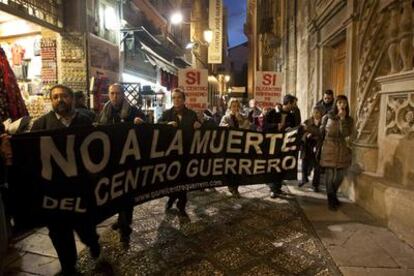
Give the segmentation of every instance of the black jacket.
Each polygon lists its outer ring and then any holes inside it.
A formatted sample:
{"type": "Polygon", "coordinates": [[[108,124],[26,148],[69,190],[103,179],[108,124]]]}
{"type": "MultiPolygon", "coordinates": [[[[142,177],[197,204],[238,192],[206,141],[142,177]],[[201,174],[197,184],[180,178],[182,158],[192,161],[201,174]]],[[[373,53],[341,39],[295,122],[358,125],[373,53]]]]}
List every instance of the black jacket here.
{"type": "Polygon", "coordinates": [[[158,122],[161,123],[167,123],[173,121],[177,122],[178,127],[184,129],[194,129],[194,124],[197,120],[197,116],[195,112],[185,107],[184,108],[182,115],[182,119],[180,121],[179,119],[176,112],[175,112],[174,108],[169,109],[165,111],[164,112],[158,122]]]}
{"type": "Polygon", "coordinates": [[[294,113],[290,112],[278,111],[275,109],[273,109],[268,112],[267,113],[265,117],[264,127],[264,131],[274,131],[278,132],[283,131],[287,128],[292,128],[296,126],[296,123],[294,113]],[[278,124],[281,123],[282,115],[282,114],[286,114],[285,124],[284,128],[279,130],[278,128],[278,124]]]}
{"type": "MultiPolygon", "coordinates": [[[[50,112],[40,117],[35,121],[34,122],[31,131],[53,130],[54,129],[66,128],[66,127],[63,123],[58,120],[54,111],[50,111],[50,112]]],[[[89,117],[78,112],[76,112],[74,117],[69,127],[84,126],[91,126],[93,122],[89,117]]]]}

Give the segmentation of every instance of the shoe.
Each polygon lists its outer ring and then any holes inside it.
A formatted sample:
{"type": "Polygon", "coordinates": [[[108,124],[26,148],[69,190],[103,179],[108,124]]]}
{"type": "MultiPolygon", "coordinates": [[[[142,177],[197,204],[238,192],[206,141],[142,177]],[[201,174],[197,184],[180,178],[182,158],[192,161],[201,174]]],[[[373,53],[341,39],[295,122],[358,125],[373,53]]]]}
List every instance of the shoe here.
{"type": "Polygon", "coordinates": [[[276,198],[277,197],[277,193],[273,192],[271,192],[270,195],[271,198],[276,198]]]}
{"type": "Polygon", "coordinates": [[[235,198],[241,198],[241,196],[239,192],[238,191],[234,191],[233,193],[232,191],[232,196],[235,198]]]}
{"type": "Polygon", "coordinates": [[[318,186],[314,186],[313,189],[314,192],[316,193],[320,192],[319,187],[318,186]]]}
{"type": "Polygon", "coordinates": [[[332,211],[336,212],[337,210],[337,206],[335,205],[328,205],[328,209],[331,211],[332,211]]]}
{"type": "Polygon", "coordinates": [[[120,238],[120,242],[124,247],[128,247],[130,242],[130,236],[128,235],[121,235],[120,238]]]}
{"type": "Polygon", "coordinates": [[[342,205],[342,204],[336,197],[334,201],[336,207],[338,207],[342,205]]]}
{"type": "Polygon", "coordinates": [[[185,210],[186,209],[179,209],[179,215],[183,217],[188,217],[188,215],[185,210]]]}
{"type": "Polygon", "coordinates": [[[112,230],[118,230],[119,229],[119,225],[118,222],[116,222],[112,224],[111,227],[112,230]]]}
{"type": "Polygon", "coordinates": [[[70,276],[81,275],[81,273],[74,267],[72,268],[63,270],[63,269],[59,272],[56,274],[54,275],[57,276],[70,276]]]}
{"type": "Polygon", "coordinates": [[[174,203],[169,201],[166,203],[165,210],[167,211],[171,209],[173,204],[174,203]]]}
{"type": "Polygon", "coordinates": [[[302,181],[298,183],[298,187],[300,187],[304,186],[307,182],[302,181]]]}

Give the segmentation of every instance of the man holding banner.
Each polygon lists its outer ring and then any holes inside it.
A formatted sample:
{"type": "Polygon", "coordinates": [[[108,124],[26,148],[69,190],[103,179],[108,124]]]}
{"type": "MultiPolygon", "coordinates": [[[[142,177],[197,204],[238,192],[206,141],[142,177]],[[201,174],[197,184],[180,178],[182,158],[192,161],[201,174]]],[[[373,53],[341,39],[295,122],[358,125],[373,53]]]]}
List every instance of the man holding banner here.
{"type": "MultiPolygon", "coordinates": [[[[103,125],[108,124],[112,124],[124,122],[132,122],[138,125],[145,122],[145,115],[135,107],[130,105],[125,99],[123,87],[119,83],[111,84],[108,89],[109,101],[105,105],[98,118],[98,123],[103,125]]],[[[124,245],[128,245],[130,240],[130,234],[133,232],[131,227],[133,215],[133,206],[132,206],[119,212],[117,223],[112,225],[113,230],[119,229],[120,235],[120,240],[124,245]]]]}
{"type": "MultiPolygon", "coordinates": [[[[274,108],[266,114],[264,127],[265,131],[281,132],[285,132],[286,129],[295,127],[296,122],[295,121],[295,117],[292,111],[294,109],[296,98],[293,96],[288,94],[283,97],[282,107],[280,111],[274,108]]],[[[281,188],[283,179],[278,179],[269,185],[271,191],[270,195],[272,199],[283,193],[281,188]]]]}
{"type": "MultiPolygon", "coordinates": [[[[61,266],[63,275],[71,275],[76,273],[76,269],[77,253],[75,240],[73,230],[75,230],[83,243],[89,246],[91,256],[96,260],[100,254],[100,246],[98,242],[99,237],[96,231],[96,226],[91,219],[85,219],[80,223],[71,223],[69,220],[64,223],[60,222],[50,222],[47,226],[49,230],[49,234],[58,256],[61,266]]],[[[53,110],[37,119],[34,123],[32,128],[32,132],[83,126],[92,126],[92,120],[88,117],[78,112],[73,109],[73,91],[68,87],[61,85],[55,85],[50,90],[50,97],[53,110]]]]}
{"type": "MultiPolygon", "coordinates": [[[[174,127],[182,128],[185,131],[189,131],[195,129],[202,127],[201,126],[200,122],[198,122],[196,113],[192,110],[187,108],[185,105],[185,100],[186,98],[185,93],[181,88],[177,88],[172,91],[172,95],[173,107],[170,109],[165,111],[159,121],[159,123],[164,123],[174,127]]],[[[172,206],[174,202],[178,199],[177,206],[181,215],[187,216],[185,209],[187,201],[187,196],[186,192],[177,192],[170,195],[168,201],[166,205],[166,210],[169,210],[172,206]]]]}

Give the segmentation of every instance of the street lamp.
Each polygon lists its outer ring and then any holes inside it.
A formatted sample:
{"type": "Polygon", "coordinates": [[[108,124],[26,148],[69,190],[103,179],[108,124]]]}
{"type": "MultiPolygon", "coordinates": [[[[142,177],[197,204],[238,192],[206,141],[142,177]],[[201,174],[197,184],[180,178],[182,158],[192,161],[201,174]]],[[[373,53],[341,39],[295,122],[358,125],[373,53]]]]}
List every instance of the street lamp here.
{"type": "Polygon", "coordinates": [[[174,12],[171,16],[170,20],[172,24],[177,25],[183,22],[183,16],[181,12],[174,12]]]}
{"type": "Polygon", "coordinates": [[[213,31],[210,29],[206,29],[205,31],[204,29],[203,35],[204,41],[208,44],[210,44],[212,42],[213,38],[213,31]]]}

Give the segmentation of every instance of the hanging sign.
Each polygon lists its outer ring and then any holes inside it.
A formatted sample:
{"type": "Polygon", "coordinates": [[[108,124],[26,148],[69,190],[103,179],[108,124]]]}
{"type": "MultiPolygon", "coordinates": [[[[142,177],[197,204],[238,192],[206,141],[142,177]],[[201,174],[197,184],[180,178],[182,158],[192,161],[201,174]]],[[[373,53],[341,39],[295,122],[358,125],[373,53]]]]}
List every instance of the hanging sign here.
{"type": "Polygon", "coordinates": [[[213,33],[213,37],[208,49],[208,64],[222,64],[222,52],[223,46],[222,48],[223,36],[223,4],[222,0],[209,0],[209,28],[213,33]]]}

